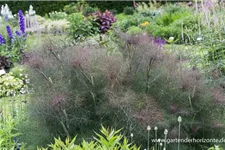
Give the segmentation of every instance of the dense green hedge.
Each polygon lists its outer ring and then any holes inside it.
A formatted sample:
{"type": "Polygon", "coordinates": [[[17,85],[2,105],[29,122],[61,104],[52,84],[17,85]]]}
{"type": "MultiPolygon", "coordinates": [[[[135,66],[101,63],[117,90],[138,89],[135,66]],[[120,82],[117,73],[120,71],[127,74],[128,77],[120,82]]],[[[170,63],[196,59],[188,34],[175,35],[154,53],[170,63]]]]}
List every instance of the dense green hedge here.
{"type": "MultiPolygon", "coordinates": [[[[100,8],[101,10],[110,9],[108,10],[112,9],[116,9],[118,12],[122,12],[124,7],[129,6],[133,6],[133,0],[85,0],[92,6],[96,6],[100,8]]],[[[192,0],[155,0],[155,1],[159,2],[161,1],[162,3],[171,2],[185,1],[187,2],[192,0]]],[[[136,3],[140,2],[144,2],[149,3],[150,0],[139,0],[135,0],[136,3]]],[[[152,1],[154,0],[151,0],[152,1]]]]}
{"type": "MultiPolygon", "coordinates": [[[[75,0],[0,0],[0,5],[2,5],[6,3],[8,4],[13,12],[14,13],[21,9],[24,11],[28,10],[30,4],[34,6],[34,8],[38,14],[43,15],[46,13],[53,11],[57,11],[62,10],[64,6],[70,3],[75,2],[77,1],[75,0]]],[[[109,9],[115,9],[119,12],[122,12],[124,7],[127,6],[133,6],[133,0],[86,0],[91,6],[95,6],[100,8],[102,10],[109,9]]],[[[149,2],[149,0],[136,0],[134,1],[139,2],[143,1],[145,2],[149,2]]],[[[169,2],[180,1],[182,0],[169,0],[167,1],[169,2]]],[[[162,2],[166,2],[166,0],[161,0],[162,2]]],[[[160,0],[156,0],[158,1],[160,0]]]]}

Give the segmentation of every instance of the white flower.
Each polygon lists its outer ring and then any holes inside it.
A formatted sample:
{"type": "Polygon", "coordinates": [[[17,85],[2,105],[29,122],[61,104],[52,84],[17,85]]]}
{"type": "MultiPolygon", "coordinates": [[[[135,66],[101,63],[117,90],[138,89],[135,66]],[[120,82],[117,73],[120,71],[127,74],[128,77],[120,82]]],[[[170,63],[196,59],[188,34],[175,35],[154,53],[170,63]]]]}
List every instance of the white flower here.
{"type": "Polygon", "coordinates": [[[161,144],[160,142],[160,146],[163,146],[162,142],[161,144]]]}
{"type": "Polygon", "coordinates": [[[182,122],[182,119],[180,115],[178,118],[178,122],[182,122]]]}
{"type": "Polygon", "coordinates": [[[197,41],[201,41],[202,39],[202,37],[198,37],[197,40],[197,41]]]}
{"type": "Polygon", "coordinates": [[[169,43],[173,43],[175,38],[174,37],[170,37],[168,40],[169,43]]]}
{"type": "Polygon", "coordinates": [[[149,126],[147,126],[147,130],[150,131],[151,129],[151,127],[149,126]]]}
{"type": "Polygon", "coordinates": [[[169,40],[173,41],[174,39],[174,37],[170,37],[169,40]]]}
{"type": "Polygon", "coordinates": [[[21,88],[20,92],[21,94],[25,94],[26,92],[27,91],[23,88],[21,88]]]}
{"type": "Polygon", "coordinates": [[[25,78],[28,78],[28,74],[27,75],[26,73],[25,78]]]}
{"type": "Polygon", "coordinates": [[[132,132],[130,136],[133,137],[134,136],[132,132]]]}
{"type": "Polygon", "coordinates": [[[164,131],[165,136],[166,135],[168,134],[168,130],[166,128],[164,131]]]}
{"type": "Polygon", "coordinates": [[[25,81],[26,83],[30,83],[30,79],[26,79],[25,81]]]}
{"type": "Polygon", "coordinates": [[[154,130],[158,130],[158,127],[156,126],[155,125],[154,130]]]}
{"type": "Polygon", "coordinates": [[[5,74],[6,73],[4,69],[1,69],[0,72],[0,76],[5,74]]]}
{"type": "Polygon", "coordinates": [[[6,94],[6,96],[10,96],[10,92],[8,91],[6,94]]]}

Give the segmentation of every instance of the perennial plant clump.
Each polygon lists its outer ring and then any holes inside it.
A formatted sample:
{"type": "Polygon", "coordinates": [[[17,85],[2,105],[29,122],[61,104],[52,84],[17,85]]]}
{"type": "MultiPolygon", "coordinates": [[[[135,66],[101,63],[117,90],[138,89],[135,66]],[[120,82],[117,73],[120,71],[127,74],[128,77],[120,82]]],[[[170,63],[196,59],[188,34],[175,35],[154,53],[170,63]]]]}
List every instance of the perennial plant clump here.
{"type": "Polygon", "coordinates": [[[21,74],[21,76],[19,77],[15,77],[12,73],[8,73],[0,77],[0,97],[4,97],[15,96],[23,95],[27,93],[29,93],[28,86],[29,81],[28,77],[21,74]]]}
{"type": "Polygon", "coordinates": [[[6,34],[2,33],[0,35],[0,55],[9,58],[12,62],[16,62],[21,61],[22,57],[25,47],[25,42],[26,38],[25,27],[24,17],[22,12],[21,9],[18,13],[19,23],[19,27],[20,31],[17,30],[14,32],[10,25],[7,25],[5,29],[5,30],[7,34],[7,38],[2,35],[6,35],[6,34]]]}
{"type": "MultiPolygon", "coordinates": [[[[93,140],[89,142],[84,140],[82,142],[80,145],[76,145],[75,143],[77,139],[77,137],[76,135],[71,141],[69,137],[67,137],[64,143],[60,138],[56,139],[55,137],[54,141],[55,143],[48,146],[48,147],[54,149],[52,150],[63,149],[73,150],[80,149],[88,149],[92,150],[96,149],[101,150],[112,149],[117,150],[121,149],[132,150],[140,150],[140,146],[139,148],[135,145],[131,143],[127,143],[129,142],[128,138],[125,137],[119,133],[122,130],[118,130],[116,131],[113,129],[106,128],[102,126],[100,130],[101,134],[95,132],[96,136],[93,140]]],[[[41,149],[37,149],[40,150],[47,150],[43,148],[41,149]]]]}
{"type": "Polygon", "coordinates": [[[112,24],[116,22],[116,18],[115,17],[110,11],[106,10],[104,13],[98,12],[93,13],[93,14],[91,15],[96,16],[96,20],[99,25],[99,29],[101,33],[104,33],[108,31],[112,25],[112,24]]]}
{"type": "MultiPolygon", "coordinates": [[[[212,101],[212,97],[217,92],[212,93],[213,89],[207,86],[198,70],[183,68],[181,64],[177,61],[176,57],[167,54],[165,49],[160,47],[166,42],[161,38],[153,38],[146,35],[132,35],[116,32],[118,45],[118,53],[114,54],[108,55],[105,49],[98,45],[83,42],[83,44],[74,46],[61,46],[59,41],[49,40],[52,42],[46,42],[34,51],[25,63],[29,68],[31,80],[35,92],[31,98],[31,105],[28,106],[27,115],[28,122],[19,129],[23,130],[26,129],[26,134],[20,138],[25,139],[29,144],[44,146],[49,139],[49,136],[56,137],[60,136],[62,139],[80,134],[87,138],[91,138],[90,131],[98,129],[100,124],[117,128],[123,128],[126,135],[134,134],[133,140],[138,144],[145,144],[148,138],[144,133],[147,125],[158,127],[158,135],[163,135],[165,128],[169,130],[167,138],[177,137],[179,131],[182,139],[185,134],[192,138],[197,138],[203,135],[208,138],[215,136],[224,136],[220,130],[218,124],[222,124],[220,120],[220,110],[216,111],[210,111],[219,104],[212,101]],[[35,143],[31,135],[36,134],[29,124],[41,124],[41,128],[39,134],[40,139],[35,143]],[[181,131],[173,125],[177,123],[177,116],[184,118],[181,131]],[[209,127],[213,133],[208,130],[209,127]],[[27,125],[29,128],[23,127],[27,125]]],[[[195,144],[187,145],[181,143],[181,147],[187,147],[191,148],[200,146],[195,144]]],[[[170,144],[166,147],[171,148],[175,145],[170,144]]],[[[153,138],[151,134],[149,138],[153,138]]]]}
{"type": "Polygon", "coordinates": [[[69,26],[68,30],[69,32],[69,36],[76,40],[81,41],[82,41],[88,37],[95,35],[99,32],[98,29],[95,24],[96,24],[93,19],[93,18],[86,17],[81,13],[73,13],[69,15],[68,15],[67,19],[69,22],[69,26]]]}

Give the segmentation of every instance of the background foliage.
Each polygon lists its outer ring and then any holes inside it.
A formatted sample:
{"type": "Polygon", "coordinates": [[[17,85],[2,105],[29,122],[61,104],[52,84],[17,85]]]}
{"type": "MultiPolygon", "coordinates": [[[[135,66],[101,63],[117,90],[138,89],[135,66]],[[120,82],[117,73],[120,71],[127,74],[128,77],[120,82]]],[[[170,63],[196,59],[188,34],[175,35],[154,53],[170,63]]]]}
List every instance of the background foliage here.
{"type": "MultiPolygon", "coordinates": [[[[54,3],[51,2],[53,1],[11,1],[9,4],[8,1],[0,1],[0,5],[6,4],[6,3],[8,4],[10,9],[11,9],[14,15],[15,12],[16,14],[18,10],[28,11],[29,7],[29,5],[32,5],[34,8],[37,14],[44,16],[46,14],[51,12],[52,11],[62,11],[65,5],[73,4],[75,2],[67,1],[54,1],[54,3]]],[[[97,7],[101,10],[103,11],[107,9],[115,9],[119,12],[122,12],[124,7],[129,6],[133,7],[133,3],[130,1],[95,1],[97,2],[92,1],[87,3],[93,7],[97,7]]]]}

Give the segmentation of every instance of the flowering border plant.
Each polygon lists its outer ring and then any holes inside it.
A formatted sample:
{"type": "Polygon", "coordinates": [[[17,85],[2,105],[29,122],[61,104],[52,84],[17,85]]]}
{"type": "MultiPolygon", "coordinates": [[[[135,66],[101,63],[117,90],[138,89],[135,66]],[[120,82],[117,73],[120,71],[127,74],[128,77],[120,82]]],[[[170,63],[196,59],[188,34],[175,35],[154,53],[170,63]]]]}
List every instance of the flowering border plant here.
{"type": "Polygon", "coordinates": [[[20,9],[18,12],[19,28],[19,32],[17,29],[14,33],[13,31],[9,25],[6,26],[6,30],[7,36],[4,37],[3,35],[5,34],[1,33],[0,34],[0,56],[4,56],[7,57],[14,62],[17,62],[21,60],[22,58],[23,53],[26,46],[25,45],[26,36],[25,27],[25,22],[24,18],[23,13],[20,9]]]}

